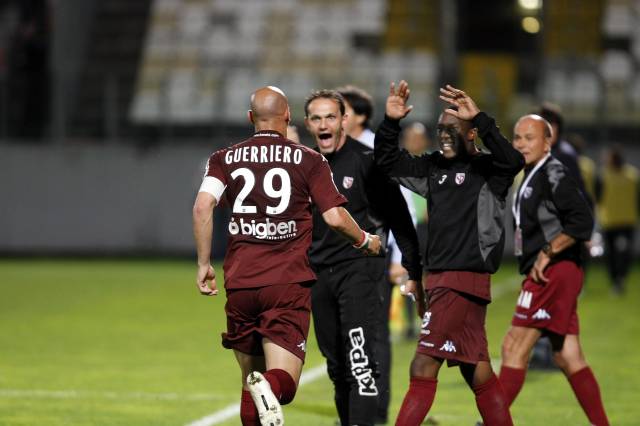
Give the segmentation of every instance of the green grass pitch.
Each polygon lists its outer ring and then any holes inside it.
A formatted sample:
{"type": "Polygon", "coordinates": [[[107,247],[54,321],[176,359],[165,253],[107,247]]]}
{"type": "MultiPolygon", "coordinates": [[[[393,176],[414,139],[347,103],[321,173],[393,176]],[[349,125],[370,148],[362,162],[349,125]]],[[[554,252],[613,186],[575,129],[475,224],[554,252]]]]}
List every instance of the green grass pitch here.
{"type": "MultiPolygon", "coordinates": [[[[195,262],[180,261],[104,260],[0,260],[0,425],[184,425],[239,402],[240,375],[232,353],[220,347],[220,333],[225,328],[224,295],[213,298],[200,297],[195,286],[195,262]]],[[[605,405],[613,425],[640,425],[640,268],[636,267],[629,281],[629,292],[622,298],[611,297],[603,266],[592,265],[588,272],[586,290],[580,300],[581,336],[586,355],[601,385],[605,405]]],[[[561,372],[529,372],[523,391],[511,409],[516,425],[584,425],[588,423],[561,372]]],[[[478,418],[473,397],[456,369],[442,369],[435,403],[430,414],[442,425],[473,425],[478,418]]],[[[287,425],[334,425],[336,417],[330,381],[324,376],[301,387],[293,404],[284,407],[287,425]]],[[[491,356],[498,361],[500,343],[512,315],[520,280],[513,265],[507,264],[493,277],[495,301],[490,305],[487,324],[491,356]]],[[[391,416],[394,420],[408,383],[408,367],[416,342],[394,342],[391,416]]],[[[323,363],[313,336],[309,339],[306,371],[323,363]]],[[[239,417],[232,417],[221,425],[240,425],[239,417]]]]}

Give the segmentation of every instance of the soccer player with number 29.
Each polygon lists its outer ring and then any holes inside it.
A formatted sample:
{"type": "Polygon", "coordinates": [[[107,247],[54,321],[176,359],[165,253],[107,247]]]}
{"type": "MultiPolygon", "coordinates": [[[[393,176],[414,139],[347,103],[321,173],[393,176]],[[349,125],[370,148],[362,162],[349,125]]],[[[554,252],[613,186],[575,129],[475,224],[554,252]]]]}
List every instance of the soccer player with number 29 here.
{"type": "Polygon", "coordinates": [[[210,261],[214,209],[224,198],[233,211],[228,227],[228,246],[224,262],[227,324],[227,332],[223,333],[222,346],[233,350],[242,372],[243,382],[240,417],[243,425],[281,426],[284,422],[281,405],[292,401],[297,389],[304,359],[310,318],[310,286],[316,278],[309,266],[307,251],[311,242],[312,223],[311,202],[316,205],[328,225],[358,249],[375,256],[380,250],[380,239],[362,230],[342,206],[346,201],[333,184],[328,164],[321,154],[285,138],[290,117],[287,99],[280,89],[270,86],[257,90],[251,97],[250,121],[254,124],[256,133],[247,140],[216,152],[209,159],[204,178],[193,209],[193,225],[198,257],[197,287],[202,295],[211,296],[218,294],[215,273],[210,261]]]}

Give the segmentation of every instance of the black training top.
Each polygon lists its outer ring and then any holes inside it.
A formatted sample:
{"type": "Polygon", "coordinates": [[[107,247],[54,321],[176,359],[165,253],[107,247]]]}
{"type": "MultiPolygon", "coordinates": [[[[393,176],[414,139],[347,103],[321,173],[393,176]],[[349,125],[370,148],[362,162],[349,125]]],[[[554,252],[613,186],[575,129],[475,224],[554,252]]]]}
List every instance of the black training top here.
{"type": "MultiPolygon", "coordinates": [[[[522,192],[520,200],[520,226],[522,231],[523,253],[519,258],[519,266],[521,274],[528,274],[544,244],[549,242],[562,232],[579,241],[585,241],[590,238],[594,223],[592,211],[577,183],[570,174],[569,170],[558,159],[550,156],[528,183],[522,192]]],[[[581,265],[581,254],[580,244],[575,244],[553,256],[551,263],[555,263],[561,260],[571,260],[581,265]]],[[[533,168],[526,168],[524,182],[533,168]]],[[[523,189],[521,184],[518,193],[523,189]]]]}
{"type": "MultiPolygon", "coordinates": [[[[392,230],[402,254],[402,264],[408,272],[410,279],[421,281],[422,270],[418,240],[407,205],[397,184],[392,182],[375,165],[372,150],[348,136],[345,144],[337,152],[325,155],[333,174],[333,179],[338,191],[348,199],[348,203],[344,206],[361,228],[370,233],[379,235],[382,241],[382,248],[386,247],[388,229],[392,230]]],[[[366,257],[361,251],[352,247],[346,240],[328,227],[318,210],[314,208],[312,243],[309,253],[311,262],[315,267],[331,266],[343,261],[366,257]]],[[[382,249],[379,256],[384,257],[386,253],[382,249]]]]}
{"type": "Polygon", "coordinates": [[[489,153],[480,153],[473,156],[459,155],[449,161],[439,152],[413,157],[407,151],[398,149],[399,122],[385,117],[376,134],[375,145],[375,161],[387,174],[399,178],[409,177],[425,178],[429,222],[427,231],[426,268],[430,271],[447,271],[496,272],[501,260],[504,246],[504,221],[505,199],[514,178],[524,165],[524,158],[500,133],[493,119],[481,111],[472,121],[489,153]]]}

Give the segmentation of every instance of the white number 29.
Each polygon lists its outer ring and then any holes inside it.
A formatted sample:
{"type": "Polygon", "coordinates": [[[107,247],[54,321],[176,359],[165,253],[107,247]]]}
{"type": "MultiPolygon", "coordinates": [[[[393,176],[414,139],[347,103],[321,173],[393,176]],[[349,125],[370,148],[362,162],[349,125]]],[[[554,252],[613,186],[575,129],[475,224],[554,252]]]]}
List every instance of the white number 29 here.
{"type": "MultiPolygon", "coordinates": [[[[263,188],[266,195],[272,198],[281,200],[276,206],[266,206],[266,214],[275,215],[284,212],[289,205],[291,193],[291,184],[290,177],[286,170],[282,168],[272,168],[265,174],[263,182],[263,188]],[[276,175],[280,177],[281,184],[280,189],[275,189],[273,185],[273,180],[276,175]]],[[[233,207],[233,213],[257,213],[257,207],[253,205],[244,205],[243,203],[252,190],[255,185],[255,175],[249,168],[240,168],[235,170],[231,173],[231,177],[235,180],[238,176],[244,177],[244,185],[236,197],[233,207]]]]}

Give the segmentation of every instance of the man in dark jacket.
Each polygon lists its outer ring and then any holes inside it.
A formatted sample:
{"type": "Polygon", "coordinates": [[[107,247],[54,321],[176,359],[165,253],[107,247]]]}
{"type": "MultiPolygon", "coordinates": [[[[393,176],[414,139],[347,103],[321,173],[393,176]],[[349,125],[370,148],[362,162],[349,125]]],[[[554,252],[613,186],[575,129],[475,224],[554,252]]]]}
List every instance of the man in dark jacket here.
{"type": "MultiPolygon", "coordinates": [[[[334,384],[336,405],[342,425],[374,425],[379,395],[377,365],[376,342],[385,326],[381,290],[385,282],[385,253],[381,251],[378,256],[366,256],[338,238],[320,219],[320,211],[314,213],[313,241],[309,254],[318,279],[312,289],[312,309],[316,333],[320,349],[327,360],[329,375],[334,384]]],[[[372,150],[348,136],[344,130],[346,119],[344,98],[336,91],[325,90],[312,93],[305,102],[305,124],[331,168],[335,185],[348,200],[346,207],[355,219],[368,233],[380,235],[385,247],[388,229],[392,230],[403,253],[403,265],[409,272],[409,280],[420,281],[421,267],[418,240],[409,212],[398,185],[393,183],[376,168],[372,150]]]]}

